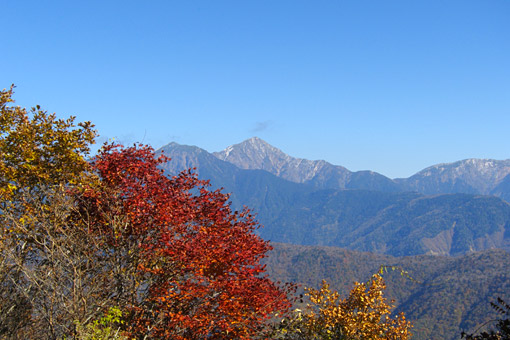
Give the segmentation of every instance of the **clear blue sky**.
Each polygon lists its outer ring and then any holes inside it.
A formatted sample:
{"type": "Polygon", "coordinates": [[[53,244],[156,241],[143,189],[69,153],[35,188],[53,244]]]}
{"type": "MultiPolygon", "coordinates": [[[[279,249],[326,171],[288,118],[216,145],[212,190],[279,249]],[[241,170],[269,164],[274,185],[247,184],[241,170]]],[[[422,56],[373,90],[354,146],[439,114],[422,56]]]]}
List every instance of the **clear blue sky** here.
{"type": "Polygon", "coordinates": [[[407,177],[429,165],[474,157],[502,159],[510,158],[510,0],[403,1],[278,1],[43,1],[3,0],[1,22],[0,89],[17,84],[15,98],[19,106],[40,106],[63,117],[75,114],[80,121],[91,120],[99,131],[102,141],[113,137],[125,143],[142,142],[159,147],[172,141],[198,146],[210,151],[217,151],[256,135],[294,157],[321,159],[355,170],[371,169],[390,177],[407,177]]]}

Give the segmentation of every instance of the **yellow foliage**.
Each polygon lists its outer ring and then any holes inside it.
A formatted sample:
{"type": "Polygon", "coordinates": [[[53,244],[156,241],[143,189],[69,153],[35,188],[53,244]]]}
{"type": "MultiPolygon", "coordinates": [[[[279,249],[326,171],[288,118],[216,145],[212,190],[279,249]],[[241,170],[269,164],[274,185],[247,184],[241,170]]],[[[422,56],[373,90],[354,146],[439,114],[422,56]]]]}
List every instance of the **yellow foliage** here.
{"type": "Polygon", "coordinates": [[[390,316],[394,306],[383,297],[383,293],[386,287],[382,276],[375,274],[367,283],[356,283],[347,298],[342,298],[338,292],[332,290],[324,280],[321,289],[306,288],[310,302],[304,310],[296,310],[292,319],[282,321],[274,338],[289,339],[374,340],[405,340],[411,337],[410,329],[412,326],[402,313],[394,317],[390,316]]]}
{"type": "Polygon", "coordinates": [[[31,190],[41,185],[49,186],[61,183],[79,183],[87,168],[86,156],[89,152],[89,145],[93,143],[96,135],[93,125],[89,122],[74,124],[75,117],[71,117],[65,120],[57,118],[55,114],[49,114],[37,106],[28,111],[18,106],[11,106],[12,102],[13,86],[8,90],[0,91],[0,198],[3,202],[12,200],[18,190],[31,190]]]}

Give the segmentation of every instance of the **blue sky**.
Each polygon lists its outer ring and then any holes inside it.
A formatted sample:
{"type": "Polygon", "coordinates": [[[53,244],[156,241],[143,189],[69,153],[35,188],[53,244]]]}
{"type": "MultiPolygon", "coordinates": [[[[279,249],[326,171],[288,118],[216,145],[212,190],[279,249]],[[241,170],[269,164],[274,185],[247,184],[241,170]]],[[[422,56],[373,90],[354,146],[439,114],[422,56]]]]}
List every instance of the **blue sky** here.
{"type": "Polygon", "coordinates": [[[103,141],[112,138],[125,143],[142,142],[159,147],[172,141],[198,146],[210,151],[217,151],[256,135],[294,157],[326,160],[354,171],[370,169],[391,177],[407,177],[429,165],[469,158],[510,159],[510,0],[417,1],[276,1],[2,1],[2,46],[0,61],[0,89],[16,84],[16,104],[28,107],[36,104],[63,117],[76,115],[80,121],[89,120],[95,124],[103,141]]]}

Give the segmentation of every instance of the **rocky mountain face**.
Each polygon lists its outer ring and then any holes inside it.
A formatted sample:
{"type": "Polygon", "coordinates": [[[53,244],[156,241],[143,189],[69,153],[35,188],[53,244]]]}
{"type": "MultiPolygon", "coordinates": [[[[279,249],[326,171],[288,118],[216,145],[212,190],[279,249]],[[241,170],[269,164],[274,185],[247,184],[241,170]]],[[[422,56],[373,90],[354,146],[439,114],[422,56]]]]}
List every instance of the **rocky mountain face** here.
{"type": "Polygon", "coordinates": [[[501,195],[505,193],[501,189],[505,186],[504,182],[510,181],[510,177],[506,178],[510,173],[510,160],[474,159],[467,159],[461,161],[445,164],[440,164],[429,167],[406,179],[397,179],[396,182],[401,184],[405,189],[417,191],[425,194],[454,193],[460,192],[477,194],[490,195],[495,193],[501,195]]]}
{"type": "Polygon", "coordinates": [[[317,161],[295,158],[288,155],[259,138],[254,137],[241,143],[229,146],[224,150],[220,152],[214,152],[213,155],[222,160],[233,164],[242,169],[259,169],[267,171],[277,176],[293,182],[302,183],[308,182],[315,178],[318,174],[324,171],[337,174],[338,184],[344,187],[351,172],[345,168],[340,166],[335,166],[323,160],[317,161]]]}
{"type": "Polygon", "coordinates": [[[258,169],[267,171],[277,176],[290,181],[298,183],[307,183],[319,188],[352,189],[378,190],[391,192],[399,191],[398,185],[388,178],[380,174],[370,171],[366,171],[352,172],[342,166],[334,165],[323,160],[309,160],[291,157],[283,152],[257,137],[254,137],[241,143],[230,146],[222,151],[212,153],[219,159],[231,163],[242,169],[258,169]]]}

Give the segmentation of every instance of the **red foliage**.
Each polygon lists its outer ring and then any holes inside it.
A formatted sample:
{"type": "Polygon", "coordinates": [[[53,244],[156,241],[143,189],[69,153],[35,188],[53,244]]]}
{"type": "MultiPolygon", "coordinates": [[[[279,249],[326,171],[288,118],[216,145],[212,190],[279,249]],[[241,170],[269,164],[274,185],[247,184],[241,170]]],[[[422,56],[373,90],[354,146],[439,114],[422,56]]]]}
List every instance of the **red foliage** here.
{"type": "Polygon", "coordinates": [[[164,339],[233,338],[238,339],[252,338],[273,313],[285,310],[289,307],[286,292],[264,276],[264,268],[259,262],[272,247],[253,232],[259,225],[247,209],[241,212],[232,211],[226,194],[208,189],[208,182],[200,180],[190,170],[170,179],[156,166],[170,159],[162,156],[156,159],[153,149],[147,146],[137,146],[125,148],[115,145],[108,145],[99,153],[92,165],[100,178],[100,185],[88,187],[84,192],[88,212],[96,229],[107,235],[112,248],[128,239],[143,252],[143,261],[137,264],[138,277],[147,294],[131,308],[130,332],[137,336],[148,334],[153,338],[164,339]],[[112,229],[109,221],[103,217],[106,211],[112,211],[125,219],[125,226],[121,231],[112,229]]]}

